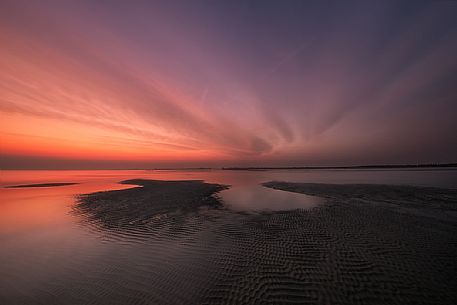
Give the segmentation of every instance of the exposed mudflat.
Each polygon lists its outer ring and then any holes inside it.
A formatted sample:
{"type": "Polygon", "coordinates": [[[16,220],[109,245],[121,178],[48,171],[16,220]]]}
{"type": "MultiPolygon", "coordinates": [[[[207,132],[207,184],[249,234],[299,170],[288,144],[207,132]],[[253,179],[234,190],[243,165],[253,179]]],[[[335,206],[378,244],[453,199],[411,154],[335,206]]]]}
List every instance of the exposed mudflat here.
{"type": "Polygon", "coordinates": [[[341,185],[270,182],[263,186],[327,198],[326,203],[308,210],[256,213],[236,212],[224,207],[216,195],[224,186],[196,181],[160,181],[132,180],[125,183],[142,185],[131,189],[96,193],[82,196],[74,211],[84,223],[101,234],[106,241],[121,245],[115,252],[106,254],[89,277],[77,276],[71,283],[47,292],[48,298],[35,299],[58,304],[318,304],[457,304],[457,190],[377,185],[341,185]]]}
{"type": "Polygon", "coordinates": [[[213,194],[226,188],[228,186],[204,183],[198,180],[176,181],[166,181],[154,180],[134,179],[120,182],[123,184],[130,184],[139,186],[128,189],[111,191],[99,192],[80,196],[80,201],[75,210],[77,212],[82,213],[87,216],[89,220],[108,228],[129,230],[132,226],[144,229],[156,218],[164,217],[169,214],[176,214],[185,216],[191,212],[195,212],[201,207],[211,207],[215,208],[222,207],[221,203],[213,194]]]}
{"type": "Polygon", "coordinates": [[[56,187],[61,186],[74,185],[78,183],[67,182],[63,182],[61,183],[47,183],[31,184],[17,185],[9,186],[5,186],[5,188],[27,188],[44,187],[56,187]]]}

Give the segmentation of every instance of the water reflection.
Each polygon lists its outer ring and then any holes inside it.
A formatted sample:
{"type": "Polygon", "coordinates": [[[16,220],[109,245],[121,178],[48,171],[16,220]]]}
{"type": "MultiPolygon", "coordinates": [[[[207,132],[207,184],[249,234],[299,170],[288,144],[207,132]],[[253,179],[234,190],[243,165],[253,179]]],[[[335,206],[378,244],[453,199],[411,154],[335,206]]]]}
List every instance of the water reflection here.
{"type": "Polygon", "coordinates": [[[57,171],[0,171],[0,234],[11,231],[22,229],[31,229],[41,226],[74,221],[68,218],[68,212],[74,201],[74,195],[106,190],[124,189],[132,186],[117,184],[121,180],[137,178],[165,180],[179,180],[198,179],[213,183],[232,185],[231,189],[221,192],[220,196],[228,206],[235,209],[262,210],[278,210],[300,208],[308,208],[318,203],[320,199],[270,189],[260,186],[261,183],[273,180],[280,181],[330,183],[369,183],[392,184],[407,184],[423,186],[431,186],[457,188],[457,170],[428,170],[299,170],[247,171],[199,170],[156,170],[152,171],[144,170],[79,170],[57,171]],[[73,182],[79,184],[56,187],[17,189],[8,189],[1,186],[40,183],[58,183],[61,182],[73,182]]]}
{"type": "MultiPolygon", "coordinates": [[[[119,185],[119,181],[136,178],[167,180],[176,180],[199,179],[209,182],[231,185],[231,189],[221,192],[220,196],[229,208],[237,210],[279,210],[312,207],[320,202],[319,198],[260,187],[260,183],[273,180],[299,182],[408,184],[456,188],[457,174],[456,170],[412,171],[394,170],[372,171],[366,170],[350,171],[230,171],[206,170],[208,171],[0,171],[0,275],[1,298],[6,296],[16,300],[18,304],[29,304],[33,297],[39,295],[50,295],[63,287],[71,288],[73,284],[83,283],[91,278],[98,285],[97,274],[104,274],[108,270],[131,271],[132,278],[142,273],[134,268],[142,268],[131,259],[133,254],[152,258],[159,247],[145,247],[140,250],[130,248],[118,242],[105,242],[98,233],[80,225],[79,219],[70,215],[74,201],[75,195],[99,191],[130,188],[132,185],[119,185]],[[16,189],[1,187],[11,185],[55,182],[74,182],[80,184],[55,187],[16,189]],[[123,263],[130,268],[116,269],[123,263]],[[118,258],[119,253],[125,253],[124,259],[118,258]]],[[[164,268],[164,274],[170,271],[162,263],[163,254],[159,253],[157,266],[164,268]]],[[[117,275],[109,276],[103,280],[113,279],[115,285],[117,275]]],[[[91,294],[91,289],[82,289],[77,291],[91,294]]],[[[154,279],[149,279],[141,282],[149,283],[154,279]]],[[[178,254],[180,248],[175,244],[178,254]]]]}
{"type": "Polygon", "coordinates": [[[227,207],[237,210],[258,211],[277,211],[297,209],[308,209],[317,205],[323,201],[321,198],[314,196],[310,196],[302,194],[288,192],[267,188],[259,185],[247,186],[241,186],[237,185],[227,190],[222,191],[219,195],[227,207]]]}
{"type": "MultiPolygon", "coordinates": [[[[18,231],[41,229],[56,226],[68,225],[74,221],[69,214],[76,195],[104,190],[126,189],[132,186],[118,184],[113,181],[88,181],[84,183],[72,185],[55,187],[21,188],[0,188],[0,196],[1,200],[0,207],[0,236],[18,231]]],[[[12,186],[12,183],[7,184],[12,186]]]]}

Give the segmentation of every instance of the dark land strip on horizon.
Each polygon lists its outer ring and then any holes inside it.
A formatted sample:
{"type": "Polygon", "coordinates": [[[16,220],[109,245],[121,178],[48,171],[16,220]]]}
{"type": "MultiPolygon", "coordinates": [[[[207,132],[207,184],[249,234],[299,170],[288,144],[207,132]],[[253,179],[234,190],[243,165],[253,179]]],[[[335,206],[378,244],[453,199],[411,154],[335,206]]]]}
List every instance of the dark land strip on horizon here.
{"type": "Polygon", "coordinates": [[[222,170],[275,170],[279,169],[284,170],[307,169],[313,170],[316,169],[378,169],[401,169],[432,168],[457,168],[457,163],[432,163],[428,164],[399,164],[377,165],[366,165],[344,166],[303,166],[281,167],[223,167],[222,170]]]}

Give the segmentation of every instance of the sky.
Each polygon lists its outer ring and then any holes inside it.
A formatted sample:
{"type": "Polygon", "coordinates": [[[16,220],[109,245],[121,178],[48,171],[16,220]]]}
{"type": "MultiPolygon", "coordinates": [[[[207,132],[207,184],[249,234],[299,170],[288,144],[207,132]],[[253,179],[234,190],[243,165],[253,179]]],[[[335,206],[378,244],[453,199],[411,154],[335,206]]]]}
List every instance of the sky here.
{"type": "Polygon", "coordinates": [[[2,0],[0,4],[0,168],[122,168],[343,165],[457,162],[457,1],[118,1],[42,1],[2,0]]]}

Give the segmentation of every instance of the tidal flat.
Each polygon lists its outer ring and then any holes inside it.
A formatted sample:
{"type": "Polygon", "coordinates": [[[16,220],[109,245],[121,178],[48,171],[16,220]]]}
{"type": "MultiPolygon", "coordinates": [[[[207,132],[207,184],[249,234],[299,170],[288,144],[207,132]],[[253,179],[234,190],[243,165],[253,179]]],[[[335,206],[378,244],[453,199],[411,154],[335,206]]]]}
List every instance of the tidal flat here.
{"type": "MultiPolygon", "coordinates": [[[[266,187],[325,198],[325,203],[310,209],[251,213],[225,208],[216,194],[228,186],[194,181],[163,181],[131,180],[123,182],[142,186],[130,189],[95,193],[82,196],[74,211],[85,216],[85,221],[111,238],[124,243],[136,244],[139,250],[124,254],[128,266],[111,266],[127,271],[116,282],[116,288],[110,287],[110,297],[106,299],[106,287],[94,284],[95,289],[80,297],[98,304],[152,303],[163,304],[427,304],[455,304],[457,297],[456,288],[457,220],[457,190],[425,187],[352,184],[347,185],[275,182],[263,183],[266,187]]],[[[110,272],[105,272],[96,282],[114,281],[110,272]]]]}
{"type": "Polygon", "coordinates": [[[9,186],[5,186],[5,188],[27,188],[46,187],[54,187],[65,186],[74,185],[78,183],[66,182],[60,182],[58,183],[45,183],[31,184],[15,185],[9,186]]]}
{"type": "Polygon", "coordinates": [[[365,170],[295,170],[235,171],[220,170],[116,171],[3,171],[0,186],[0,304],[298,304],[456,304],[455,284],[457,243],[456,236],[457,170],[442,169],[424,170],[365,170]],[[74,182],[78,184],[50,187],[6,188],[9,186],[52,183],[74,182]]]}

